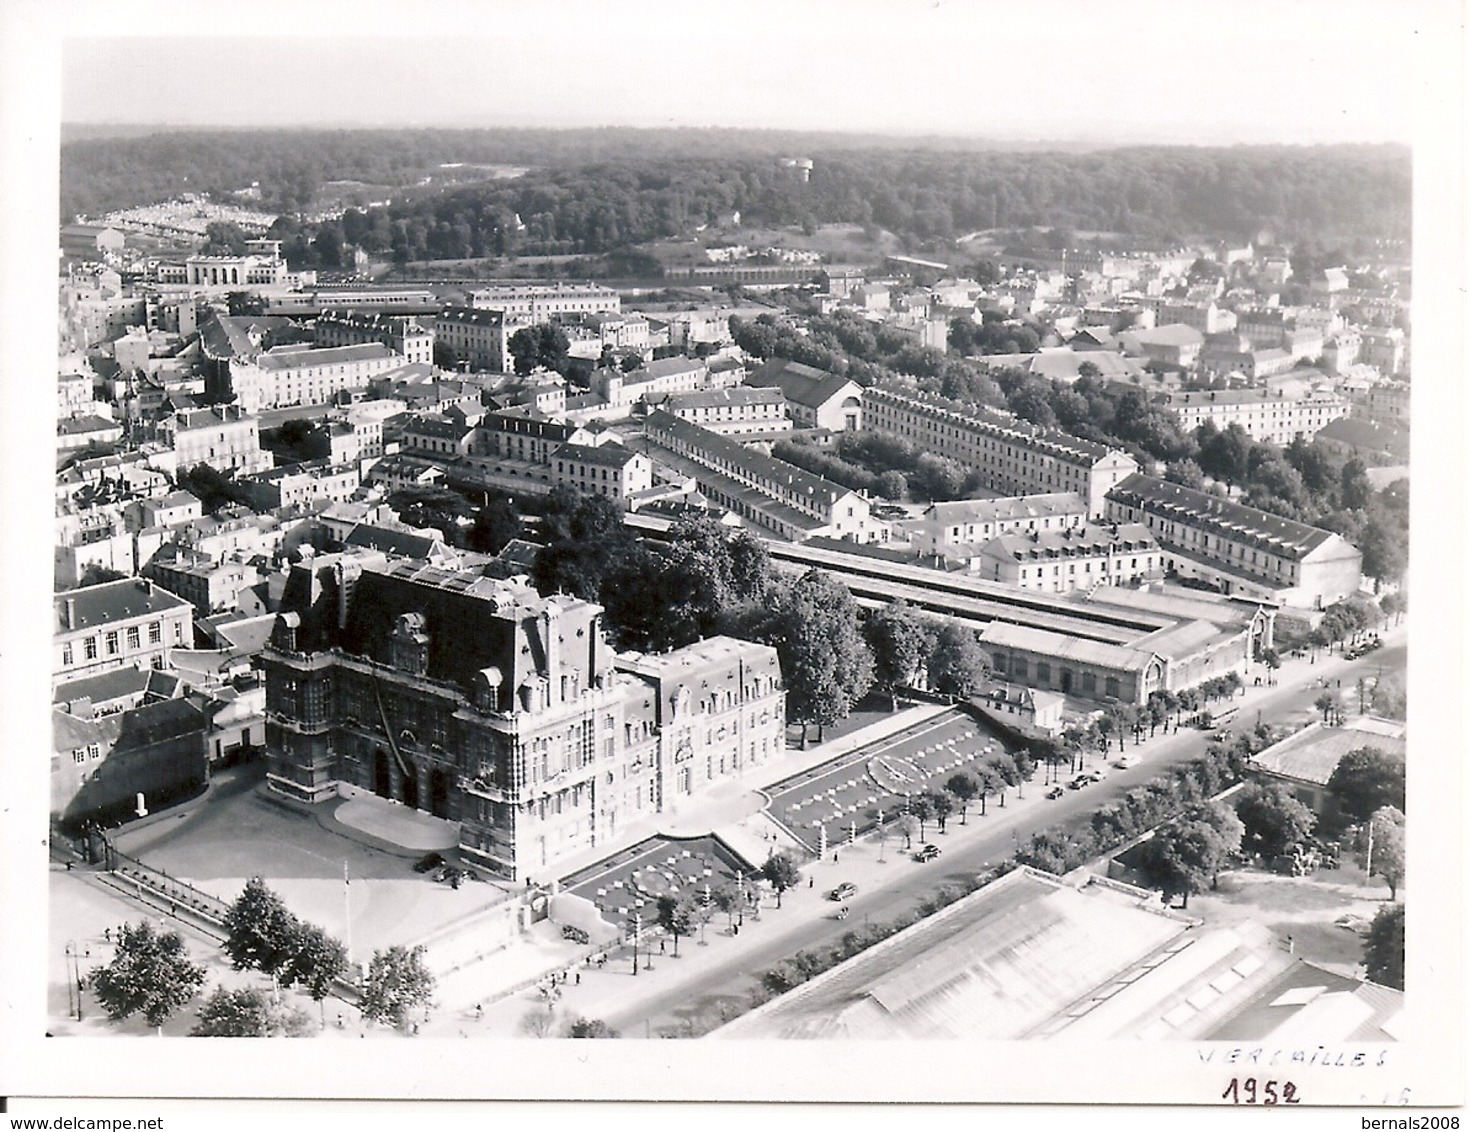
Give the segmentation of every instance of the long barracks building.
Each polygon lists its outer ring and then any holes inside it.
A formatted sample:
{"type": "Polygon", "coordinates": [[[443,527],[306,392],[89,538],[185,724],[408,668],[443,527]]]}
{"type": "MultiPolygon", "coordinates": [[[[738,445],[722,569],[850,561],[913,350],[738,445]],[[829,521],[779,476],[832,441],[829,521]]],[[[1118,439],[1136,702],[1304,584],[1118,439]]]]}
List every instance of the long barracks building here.
{"type": "Polygon", "coordinates": [[[1087,503],[1089,517],[1103,517],[1107,490],[1138,470],[1137,462],[1124,451],[1053,429],[1044,429],[1013,416],[978,407],[959,411],[930,398],[872,387],[863,394],[864,423],[867,428],[897,435],[927,451],[956,461],[981,473],[983,487],[1006,495],[1075,492],[1087,503]]]}
{"type": "Polygon", "coordinates": [[[542,597],[523,580],[499,581],[414,560],[366,553],[320,555],[292,567],[268,647],[260,658],[266,681],[268,788],[304,804],[329,801],[344,782],[459,824],[463,858],[505,879],[518,880],[554,867],[568,856],[612,842],[627,825],[784,753],[784,690],[774,649],[718,636],[660,656],[617,656],[605,641],[601,606],[565,596],[542,597]]]}

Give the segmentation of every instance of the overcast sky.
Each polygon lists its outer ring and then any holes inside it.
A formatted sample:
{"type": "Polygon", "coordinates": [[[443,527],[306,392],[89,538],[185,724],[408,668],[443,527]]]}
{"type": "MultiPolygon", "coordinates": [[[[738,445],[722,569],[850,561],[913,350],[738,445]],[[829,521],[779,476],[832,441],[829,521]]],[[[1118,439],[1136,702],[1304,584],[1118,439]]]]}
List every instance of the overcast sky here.
{"type": "Polygon", "coordinates": [[[228,24],[209,18],[209,4],[134,3],[95,7],[86,20],[70,19],[62,57],[64,121],[249,125],[587,125],[772,127],[1111,141],[1287,142],[1409,140],[1415,99],[1428,84],[1411,51],[1431,14],[1456,7],[1456,0],[1098,0],[1079,2],[992,0],[681,0],[546,0],[422,0],[410,5],[318,2],[286,8],[257,3],[230,7],[228,24]],[[187,37],[159,38],[159,30],[178,28],[187,37]]]}

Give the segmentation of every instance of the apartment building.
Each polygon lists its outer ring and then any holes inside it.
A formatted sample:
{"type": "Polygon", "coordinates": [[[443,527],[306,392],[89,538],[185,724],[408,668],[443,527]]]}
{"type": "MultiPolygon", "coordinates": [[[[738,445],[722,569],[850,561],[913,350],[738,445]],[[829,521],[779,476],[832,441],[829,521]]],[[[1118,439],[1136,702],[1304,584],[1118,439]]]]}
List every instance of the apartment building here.
{"type": "Polygon", "coordinates": [[[766,531],[792,542],[822,535],[860,542],[884,541],[889,527],[872,517],[869,501],[858,493],[666,412],[656,411],[648,416],[645,431],[654,462],[671,467],[676,473],[692,477],[707,497],[766,531]]]}
{"type": "Polygon", "coordinates": [[[410,363],[433,364],[434,333],[412,318],[339,308],[322,311],[313,325],[313,343],[317,348],[379,343],[410,363]]]}
{"type": "Polygon", "coordinates": [[[1347,416],[1351,407],[1346,399],[1329,390],[1311,390],[1297,397],[1260,389],[1170,392],[1161,398],[1165,406],[1176,415],[1183,430],[1190,432],[1208,421],[1221,431],[1236,423],[1255,440],[1285,446],[1298,436],[1309,442],[1318,431],[1334,420],[1347,416]]]}
{"type": "Polygon", "coordinates": [[[788,433],[792,428],[792,421],[788,415],[786,398],[780,389],[745,386],[672,394],[648,401],[649,408],[661,410],[722,435],[749,436],[788,433]]]}
{"type": "Polygon", "coordinates": [[[516,283],[477,288],[468,293],[471,307],[483,310],[499,311],[508,318],[531,324],[547,322],[559,317],[606,313],[618,314],[621,310],[621,299],[618,291],[592,283],[516,283]]]}
{"type": "Polygon", "coordinates": [[[193,645],[193,609],[189,602],[144,578],[130,578],[57,593],[53,600],[55,614],[53,684],[124,667],[166,668],[173,648],[193,645]]]}
{"type": "Polygon", "coordinates": [[[983,487],[1009,495],[1068,492],[1082,496],[1092,517],[1103,516],[1107,491],[1137,470],[1137,462],[1123,450],[1078,438],[1059,430],[1040,428],[1012,415],[980,407],[952,408],[932,398],[880,388],[864,390],[863,409],[867,428],[899,436],[928,451],[954,460],[981,473],[983,487]]]}
{"type": "Polygon", "coordinates": [[[1338,535],[1215,496],[1137,473],[1113,488],[1107,495],[1107,518],[1118,523],[1143,523],[1163,547],[1165,569],[1179,575],[1213,582],[1229,593],[1270,598],[1298,608],[1323,608],[1357,592],[1361,582],[1361,552],[1338,535]]]}

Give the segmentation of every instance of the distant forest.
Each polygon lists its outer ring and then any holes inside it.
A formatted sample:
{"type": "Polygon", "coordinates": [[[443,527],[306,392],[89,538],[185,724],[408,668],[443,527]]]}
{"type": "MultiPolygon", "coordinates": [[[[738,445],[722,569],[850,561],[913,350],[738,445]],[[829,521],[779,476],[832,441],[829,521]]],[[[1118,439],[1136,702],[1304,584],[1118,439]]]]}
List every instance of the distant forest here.
{"type": "Polygon", "coordinates": [[[230,131],[165,133],[142,137],[82,138],[62,145],[62,214],[96,214],[196,190],[222,194],[259,181],[263,206],[291,215],[310,208],[325,181],[350,180],[394,187],[392,206],[356,212],[320,227],[284,219],[277,233],[294,245],[297,260],[330,267],[331,250],[344,241],[405,261],[523,254],[603,255],[659,238],[678,236],[736,210],[746,225],[866,224],[893,231],[913,249],[952,247],[952,240],[971,231],[1047,226],[1077,231],[1114,232],[1155,243],[1204,237],[1247,238],[1265,228],[1279,239],[1341,244],[1410,236],[1411,153],[1403,146],[1135,148],[1074,152],[957,149],[953,143],[754,131],[609,129],[558,131],[230,131]],[[517,179],[402,191],[446,162],[534,166],[517,179]],[[804,156],[815,162],[808,182],[777,164],[781,156],[804,156]]]}

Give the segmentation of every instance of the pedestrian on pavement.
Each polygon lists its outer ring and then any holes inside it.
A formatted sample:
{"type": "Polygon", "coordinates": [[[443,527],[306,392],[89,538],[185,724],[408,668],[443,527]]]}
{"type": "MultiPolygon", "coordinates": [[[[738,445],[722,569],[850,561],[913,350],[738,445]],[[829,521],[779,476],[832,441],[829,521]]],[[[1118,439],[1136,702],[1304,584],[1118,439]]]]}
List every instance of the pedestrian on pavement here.
{"type": "Polygon", "coordinates": [[[104,938],[106,942],[111,942],[111,932],[110,927],[104,929],[104,938]]]}
{"type": "Polygon", "coordinates": [[[582,972],[578,971],[575,976],[575,985],[580,986],[581,978],[581,973],[582,972]]]}
{"type": "Polygon", "coordinates": [[[482,1020],[484,1014],[483,1003],[477,1003],[475,1009],[477,1020],[482,1020]]]}
{"type": "Polygon", "coordinates": [[[808,887],[810,889],[814,887],[814,877],[809,877],[809,882],[808,887]]]}
{"type": "Polygon", "coordinates": [[[660,955],[665,954],[666,948],[666,940],[662,938],[660,940],[660,955]]]}

